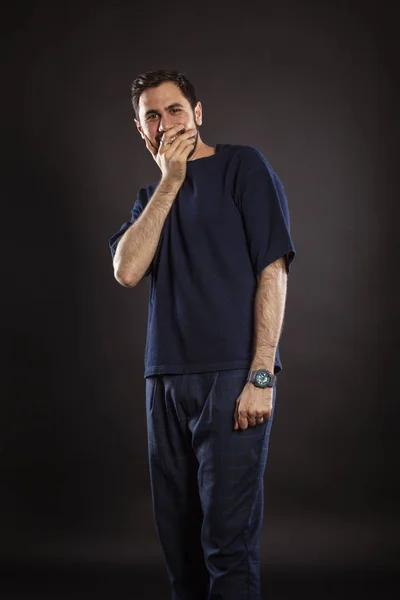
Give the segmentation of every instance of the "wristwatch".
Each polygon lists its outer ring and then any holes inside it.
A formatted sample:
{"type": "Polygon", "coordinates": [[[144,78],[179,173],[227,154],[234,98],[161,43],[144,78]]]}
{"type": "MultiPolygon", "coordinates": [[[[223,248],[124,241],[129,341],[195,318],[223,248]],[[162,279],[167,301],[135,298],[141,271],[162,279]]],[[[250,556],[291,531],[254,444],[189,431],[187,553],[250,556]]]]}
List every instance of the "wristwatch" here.
{"type": "Polygon", "coordinates": [[[265,369],[259,369],[254,371],[250,370],[248,376],[247,381],[253,383],[256,387],[263,388],[272,387],[276,386],[277,376],[269,371],[265,369]]]}

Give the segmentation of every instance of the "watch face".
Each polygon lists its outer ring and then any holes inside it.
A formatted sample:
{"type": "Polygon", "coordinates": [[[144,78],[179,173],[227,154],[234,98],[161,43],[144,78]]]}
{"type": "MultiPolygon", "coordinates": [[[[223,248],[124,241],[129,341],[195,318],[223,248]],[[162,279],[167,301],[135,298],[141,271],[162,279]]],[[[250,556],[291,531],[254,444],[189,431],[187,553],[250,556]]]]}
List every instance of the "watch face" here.
{"type": "Polygon", "coordinates": [[[257,373],[255,380],[256,382],[259,387],[263,387],[265,388],[270,383],[271,379],[267,372],[268,371],[262,370],[257,373]]]}

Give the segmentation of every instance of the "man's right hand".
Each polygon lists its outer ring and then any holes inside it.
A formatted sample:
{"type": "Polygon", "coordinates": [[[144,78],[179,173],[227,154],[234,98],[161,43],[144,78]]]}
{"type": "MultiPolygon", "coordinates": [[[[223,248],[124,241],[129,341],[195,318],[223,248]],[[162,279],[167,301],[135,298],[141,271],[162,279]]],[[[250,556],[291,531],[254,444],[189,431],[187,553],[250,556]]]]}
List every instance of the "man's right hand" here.
{"type": "Polygon", "coordinates": [[[167,182],[175,183],[181,185],[185,179],[187,159],[193,148],[197,134],[197,129],[191,129],[184,131],[183,125],[177,124],[163,134],[161,139],[168,145],[160,144],[158,151],[151,145],[149,138],[145,135],[145,140],[146,146],[162,172],[162,179],[167,182]]]}

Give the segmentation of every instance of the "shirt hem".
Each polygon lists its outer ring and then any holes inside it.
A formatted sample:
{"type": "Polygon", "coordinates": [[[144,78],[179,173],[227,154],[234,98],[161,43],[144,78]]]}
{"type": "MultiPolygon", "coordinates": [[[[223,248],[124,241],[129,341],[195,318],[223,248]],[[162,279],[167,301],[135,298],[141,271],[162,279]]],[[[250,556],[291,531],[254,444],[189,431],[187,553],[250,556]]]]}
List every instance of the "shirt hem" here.
{"type": "MultiPolygon", "coordinates": [[[[145,378],[157,375],[174,374],[183,374],[198,373],[214,371],[241,369],[250,369],[251,365],[252,359],[247,360],[233,361],[217,363],[212,363],[188,365],[162,365],[146,367],[144,373],[144,378],[145,378]]],[[[275,374],[279,372],[282,368],[281,364],[276,363],[274,369],[275,374]]]]}

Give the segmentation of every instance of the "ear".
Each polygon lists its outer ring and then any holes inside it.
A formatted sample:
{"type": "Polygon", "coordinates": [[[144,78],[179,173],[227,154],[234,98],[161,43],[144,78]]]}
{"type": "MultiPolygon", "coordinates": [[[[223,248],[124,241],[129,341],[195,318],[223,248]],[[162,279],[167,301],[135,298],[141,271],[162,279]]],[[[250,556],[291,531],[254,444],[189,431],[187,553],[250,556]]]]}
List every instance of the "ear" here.
{"type": "Polygon", "coordinates": [[[197,125],[200,126],[202,125],[202,105],[200,101],[196,104],[194,112],[195,116],[195,120],[197,125]]]}
{"type": "Polygon", "coordinates": [[[141,125],[140,127],[140,122],[135,118],[134,120],[139,133],[144,140],[145,138],[141,125]]]}

